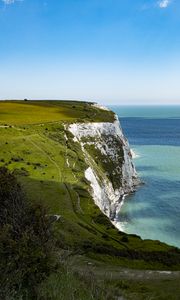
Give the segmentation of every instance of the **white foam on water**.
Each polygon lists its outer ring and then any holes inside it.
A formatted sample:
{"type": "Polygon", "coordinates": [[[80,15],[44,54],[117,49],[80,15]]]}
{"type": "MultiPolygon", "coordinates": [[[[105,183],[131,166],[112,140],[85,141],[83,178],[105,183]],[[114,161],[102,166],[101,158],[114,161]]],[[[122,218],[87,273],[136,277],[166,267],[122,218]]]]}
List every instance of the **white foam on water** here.
{"type": "Polygon", "coordinates": [[[134,149],[130,149],[131,155],[132,155],[132,159],[136,159],[140,157],[141,156],[137,153],[136,153],[134,149]]]}

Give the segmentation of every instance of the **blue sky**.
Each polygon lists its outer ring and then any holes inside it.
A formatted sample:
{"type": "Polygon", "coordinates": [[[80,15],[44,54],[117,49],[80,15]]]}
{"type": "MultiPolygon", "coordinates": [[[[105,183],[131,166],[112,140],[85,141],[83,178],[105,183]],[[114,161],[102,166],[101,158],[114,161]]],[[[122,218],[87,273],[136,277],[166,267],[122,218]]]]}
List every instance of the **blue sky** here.
{"type": "Polygon", "coordinates": [[[172,0],[80,0],[0,0],[0,99],[20,98],[49,99],[72,99],[91,100],[106,104],[180,104],[180,0],[172,0]]]}

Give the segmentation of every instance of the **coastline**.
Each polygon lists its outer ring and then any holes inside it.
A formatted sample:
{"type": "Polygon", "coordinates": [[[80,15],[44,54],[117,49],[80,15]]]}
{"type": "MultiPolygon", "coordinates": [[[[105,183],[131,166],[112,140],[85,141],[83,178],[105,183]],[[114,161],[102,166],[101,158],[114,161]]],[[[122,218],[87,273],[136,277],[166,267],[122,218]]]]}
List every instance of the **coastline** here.
{"type": "Polygon", "coordinates": [[[119,219],[119,215],[121,211],[122,206],[124,205],[125,199],[128,195],[129,197],[129,194],[124,194],[122,197],[122,199],[120,203],[119,202],[119,206],[117,210],[116,209],[116,214],[115,218],[112,222],[113,225],[119,230],[123,232],[125,232],[123,226],[124,222],[120,222],[119,219]]]}
{"type": "Polygon", "coordinates": [[[119,115],[123,129],[130,143],[131,148],[139,157],[132,155],[139,175],[142,182],[137,192],[125,200],[126,201],[121,208],[119,219],[121,223],[121,215],[126,224],[120,223],[120,227],[124,228],[126,233],[136,234],[145,239],[159,240],[168,244],[180,247],[179,231],[180,225],[179,214],[180,204],[179,200],[180,186],[180,161],[179,163],[180,148],[179,131],[180,121],[179,117],[180,111],[173,107],[169,109],[165,107],[152,107],[151,109],[144,107],[140,107],[135,110],[134,107],[123,108],[120,106],[113,109],[119,115]],[[163,108],[165,118],[161,118],[161,112],[163,108]],[[175,114],[179,118],[174,118],[175,114]]]}
{"type": "MultiPolygon", "coordinates": [[[[113,221],[112,222],[115,227],[119,230],[125,233],[124,224],[128,223],[126,222],[121,222],[120,220],[120,216],[121,210],[126,200],[126,198],[137,191],[135,188],[134,191],[129,193],[125,193],[122,197],[122,198],[116,211],[115,217],[113,221]]],[[[140,155],[136,153],[133,149],[130,149],[131,157],[132,155],[132,160],[134,160],[140,157],[140,155]]],[[[138,173],[137,174],[139,183],[134,186],[138,188],[140,186],[144,184],[141,180],[138,173]]]]}

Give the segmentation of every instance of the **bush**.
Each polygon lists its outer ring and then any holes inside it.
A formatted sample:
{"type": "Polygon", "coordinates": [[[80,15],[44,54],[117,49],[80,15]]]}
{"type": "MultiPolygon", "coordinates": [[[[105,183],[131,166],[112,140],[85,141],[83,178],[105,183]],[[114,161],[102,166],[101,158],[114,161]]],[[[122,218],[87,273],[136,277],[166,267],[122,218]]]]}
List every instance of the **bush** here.
{"type": "Polygon", "coordinates": [[[0,170],[0,267],[1,271],[0,280],[0,299],[8,300],[11,299],[35,299],[38,284],[50,273],[53,268],[52,252],[53,248],[51,227],[50,221],[46,216],[48,215],[45,208],[40,205],[32,206],[27,202],[25,195],[13,174],[10,173],[5,167],[1,167],[0,170]]]}
{"type": "Polygon", "coordinates": [[[114,227],[110,221],[107,216],[106,216],[102,213],[99,214],[93,217],[93,221],[96,223],[107,226],[110,228],[114,228],[114,227]]]}
{"type": "Polygon", "coordinates": [[[121,239],[122,242],[128,243],[129,241],[127,236],[125,234],[121,239]]]}

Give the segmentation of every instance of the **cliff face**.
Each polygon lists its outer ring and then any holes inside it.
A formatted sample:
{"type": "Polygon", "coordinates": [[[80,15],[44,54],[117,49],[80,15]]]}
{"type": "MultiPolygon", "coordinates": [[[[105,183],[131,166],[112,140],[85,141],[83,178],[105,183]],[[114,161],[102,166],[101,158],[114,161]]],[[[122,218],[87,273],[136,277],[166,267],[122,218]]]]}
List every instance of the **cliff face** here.
{"type": "Polygon", "coordinates": [[[113,221],[115,221],[125,195],[134,191],[139,182],[135,168],[132,162],[132,157],[130,148],[127,140],[123,134],[117,115],[115,115],[115,119],[113,123],[108,122],[94,123],[76,123],[69,125],[68,130],[74,135],[74,141],[80,143],[88,167],[85,172],[85,177],[90,183],[90,191],[96,204],[98,205],[102,212],[108,216],[113,221]]]}

